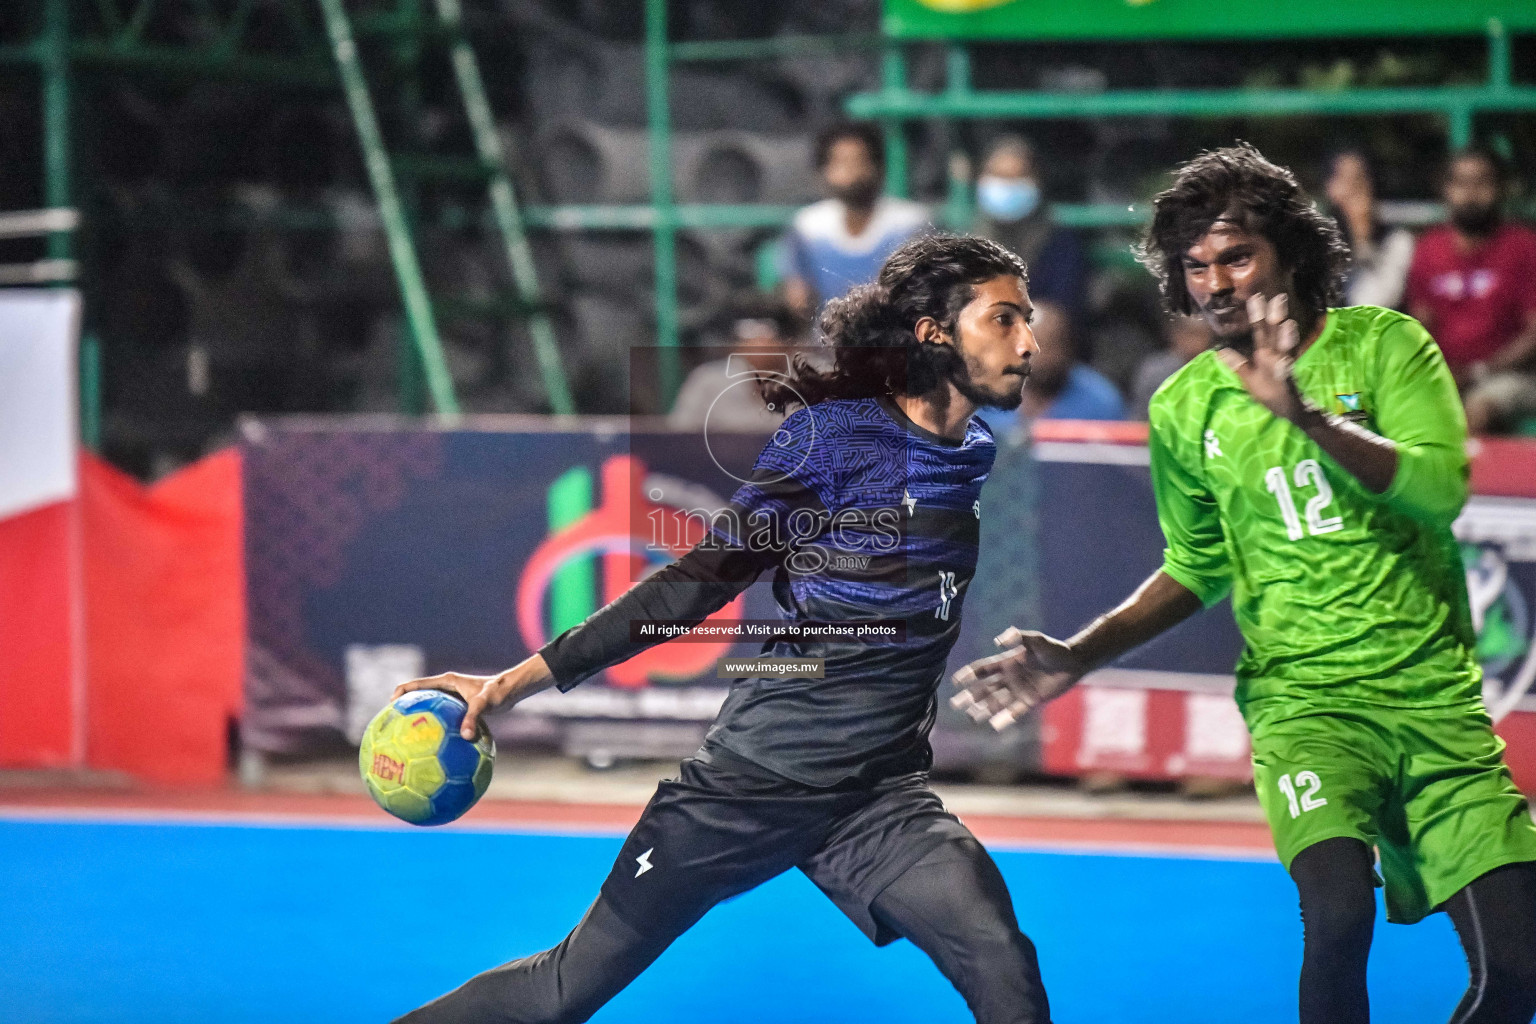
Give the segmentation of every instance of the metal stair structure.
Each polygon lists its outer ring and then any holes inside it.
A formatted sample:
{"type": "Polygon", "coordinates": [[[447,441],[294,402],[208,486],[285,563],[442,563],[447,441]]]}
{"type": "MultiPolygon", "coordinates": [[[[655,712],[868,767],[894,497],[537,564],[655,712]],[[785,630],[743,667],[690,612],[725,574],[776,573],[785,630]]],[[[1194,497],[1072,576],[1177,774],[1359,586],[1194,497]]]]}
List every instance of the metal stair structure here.
{"type": "MultiPolygon", "coordinates": [[[[568,415],[575,411],[550,320],[544,309],[531,250],[475,53],[464,32],[459,0],[433,0],[437,30],[447,41],[454,77],[477,150],[473,158],[392,153],[386,144],[362,62],[352,20],[341,0],[318,0],[387,238],[389,251],[400,288],[413,344],[435,410],[442,414],[457,414],[459,407],[444,356],[432,297],[428,293],[411,225],[401,194],[400,179],[444,178],[485,182],[493,224],[499,234],[523,310],[544,386],[554,412],[568,415]]],[[[414,32],[413,19],[390,22],[375,18],[369,24],[375,31],[414,32]]]]}

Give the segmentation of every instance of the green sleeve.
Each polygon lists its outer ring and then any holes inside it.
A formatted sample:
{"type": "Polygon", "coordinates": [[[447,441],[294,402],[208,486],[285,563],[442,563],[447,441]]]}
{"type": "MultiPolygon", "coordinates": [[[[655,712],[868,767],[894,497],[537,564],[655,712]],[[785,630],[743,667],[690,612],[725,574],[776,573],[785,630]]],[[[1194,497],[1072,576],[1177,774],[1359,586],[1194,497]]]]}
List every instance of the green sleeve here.
{"type": "Polygon", "coordinates": [[[1467,430],[1463,409],[1452,374],[1434,340],[1418,322],[1404,317],[1388,326],[1381,337],[1377,355],[1378,373],[1375,424],[1380,434],[1393,442],[1398,452],[1398,467],[1391,483],[1380,499],[1419,521],[1448,527],[1460,512],[1468,497],[1469,463],[1466,451],[1467,430]]]}
{"type": "Polygon", "coordinates": [[[1199,478],[1179,460],[1169,444],[1178,442],[1154,404],[1149,442],[1151,473],[1159,520],[1166,544],[1162,571],[1197,596],[1207,608],[1219,601],[1230,590],[1232,574],[1217,503],[1199,478]]]}

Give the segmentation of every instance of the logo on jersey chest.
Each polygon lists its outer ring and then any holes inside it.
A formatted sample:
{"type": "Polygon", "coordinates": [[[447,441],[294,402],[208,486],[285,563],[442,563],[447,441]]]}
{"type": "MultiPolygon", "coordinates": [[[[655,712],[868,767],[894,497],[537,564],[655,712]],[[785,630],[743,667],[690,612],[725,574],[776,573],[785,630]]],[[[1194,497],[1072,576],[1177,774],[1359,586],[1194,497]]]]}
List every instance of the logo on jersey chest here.
{"type": "Polygon", "coordinates": [[[1362,403],[1362,394],[1358,391],[1347,393],[1336,393],[1335,396],[1338,406],[1335,411],[1337,415],[1347,420],[1358,422],[1366,420],[1369,416],[1362,403]]]}

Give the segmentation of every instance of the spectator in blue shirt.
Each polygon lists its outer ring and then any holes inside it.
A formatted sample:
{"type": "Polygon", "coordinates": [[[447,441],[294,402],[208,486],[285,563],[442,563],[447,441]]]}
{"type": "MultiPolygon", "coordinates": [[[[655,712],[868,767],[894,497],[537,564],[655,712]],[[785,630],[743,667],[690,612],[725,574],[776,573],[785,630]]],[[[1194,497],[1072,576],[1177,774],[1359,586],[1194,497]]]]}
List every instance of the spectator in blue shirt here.
{"type": "Polygon", "coordinates": [[[781,268],[785,297],[797,314],[809,316],[829,300],[844,295],[852,286],[872,281],[887,258],[905,241],[924,230],[929,222],[926,209],[917,203],[882,195],[885,167],[885,148],[879,128],[873,124],[854,122],[830,126],[819,134],[815,149],[816,164],[829,198],[799,210],[786,234],[781,268]]]}
{"type": "Polygon", "coordinates": [[[1029,270],[1029,291],[1032,299],[1052,302],[1064,307],[1073,320],[1082,321],[1086,312],[1087,262],[1077,233],[1053,223],[1049,205],[1042,193],[1033,146],[1022,136],[1008,135],[991,144],[977,181],[977,216],[972,231],[998,242],[1023,257],[1029,270]]]}
{"type": "Polygon", "coordinates": [[[1126,418],[1124,400],[1116,387],[1107,377],[1076,359],[1071,320],[1063,306],[1050,301],[1035,301],[1032,328],[1039,350],[1031,359],[1030,373],[1025,385],[1022,404],[1017,411],[979,410],[976,414],[984,419],[1000,439],[1017,439],[1024,424],[1037,419],[1068,420],[1122,420],[1126,418]]]}

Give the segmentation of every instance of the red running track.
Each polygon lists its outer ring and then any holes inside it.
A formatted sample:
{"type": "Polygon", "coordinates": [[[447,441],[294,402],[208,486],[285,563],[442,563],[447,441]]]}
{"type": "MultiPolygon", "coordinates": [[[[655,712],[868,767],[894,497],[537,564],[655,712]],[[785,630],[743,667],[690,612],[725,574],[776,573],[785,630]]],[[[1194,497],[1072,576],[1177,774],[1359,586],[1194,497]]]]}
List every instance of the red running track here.
{"type": "MultiPolygon", "coordinates": [[[[0,817],[57,819],[185,821],[189,823],[347,828],[412,827],[389,818],[364,795],[251,792],[237,790],[137,791],[29,788],[0,790],[0,817]]],[[[961,817],[985,843],[1002,848],[1078,850],[1082,852],[1268,859],[1274,858],[1268,828],[1257,822],[1109,818],[1103,819],[966,814],[961,817]]],[[[637,805],[498,800],[487,799],[475,807],[465,819],[444,828],[483,831],[528,831],[583,834],[625,834],[642,810],[637,805]]]]}

